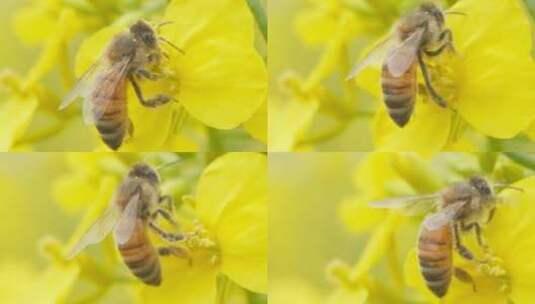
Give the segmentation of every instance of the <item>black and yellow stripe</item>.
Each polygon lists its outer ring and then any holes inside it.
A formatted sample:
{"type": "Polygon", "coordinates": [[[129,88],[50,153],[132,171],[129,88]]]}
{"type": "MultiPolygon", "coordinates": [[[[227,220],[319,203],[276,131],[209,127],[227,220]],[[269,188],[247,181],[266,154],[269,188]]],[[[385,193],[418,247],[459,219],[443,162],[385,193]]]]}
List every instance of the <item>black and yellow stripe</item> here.
{"type": "Polygon", "coordinates": [[[446,225],[436,230],[428,230],[424,225],[420,232],[418,244],[418,255],[420,271],[429,289],[438,297],[443,297],[447,292],[451,281],[453,265],[452,262],[452,233],[450,225],[446,225]]]}

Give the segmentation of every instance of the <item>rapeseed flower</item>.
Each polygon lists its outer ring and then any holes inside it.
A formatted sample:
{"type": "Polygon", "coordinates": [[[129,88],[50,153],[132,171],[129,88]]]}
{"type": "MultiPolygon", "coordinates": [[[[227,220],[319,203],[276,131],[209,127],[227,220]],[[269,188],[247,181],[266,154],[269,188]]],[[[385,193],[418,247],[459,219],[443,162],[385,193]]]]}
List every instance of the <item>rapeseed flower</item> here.
{"type": "Polygon", "coordinates": [[[350,293],[366,288],[369,299],[384,299],[392,297],[392,301],[407,301],[439,303],[425,285],[419,272],[415,249],[411,249],[407,256],[405,247],[414,248],[417,231],[423,217],[408,217],[395,210],[385,211],[368,207],[370,202],[400,196],[433,193],[455,182],[466,180],[467,176],[484,175],[497,182],[511,184],[515,187],[522,188],[522,192],[511,189],[502,191],[497,195],[500,205],[493,220],[483,231],[491,251],[485,255],[472,236],[464,238],[465,243],[481,259],[487,259],[489,263],[477,266],[455,255],[454,264],[466,270],[474,277],[478,292],[474,293],[470,284],[460,283],[454,279],[444,303],[455,303],[469,299],[476,303],[504,303],[507,299],[522,303],[528,300],[531,285],[529,259],[534,244],[530,236],[529,203],[533,198],[535,179],[528,176],[533,172],[500,155],[479,154],[443,153],[430,160],[425,160],[414,153],[378,153],[369,154],[359,165],[355,179],[357,193],[341,203],[339,211],[341,218],[350,230],[360,234],[371,231],[369,239],[353,267],[336,261],[329,267],[331,276],[336,278],[340,288],[350,293]],[[390,275],[388,280],[376,278],[370,272],[384,257],[387,262],[390,275]],[[520,257],[510,249],[512,241],[525,254],[520,257]],[[407,285],[417,289],[417,293],[405,291],[407,285]],[[512,234],[517,236],[518,242],[511,239],[512,234]]]}
{"type": "MultiPolygon", "coordinates": [[[[267,292],[267,193],[266,184],[267,164],[265,155],[254,153],[229,153],[215,159],[203,170],[201,159],[182,154],[182,161],[174,167],[167,168],[162,173],[161,193],[172,195],[175,199],[177,207],[176,217],[183,233],[196,233],[181,244],[191,253],[191,261],[173,257],[161,257],[163,284],[157,288],[146,286],[135,279],[128,279],[128,271],[124,267],[111,238],[103,242],[94,255],[92,250],[79,256],[72,262],[80,268],[74,289],[67,297],[72,300],[79,298],[75,292],[82,282],[91,282],[97,286],[99,297],[104,297],[111,286],[127,283],[125,289],[136,301],[144,303],[160,303],[172,300],[178,303],[215,303],[216,299],[243,301],[247,291],[262,294],[267,292]]],[[[54,194],[59,203],[69,211],[85,210],[85,214],[64,248],[71,248],[107,207],[114,192],[130,166],[141,159],[157,164],[177,161],[177,155],[170,153],[127,154],[92,153],[74,153],[69,156],[72,172],[56,182],[54,194]]],[[[155,245],[162,243],[158,238],[154,238],[155,245]]]]}
{"type": "MultiPolygon", "coordinates": [[[[208,127],[220,129],[233,129],[251,119],[266,99],[267,89],[267,74],[264,62],[254,47],[255,29],[254,21],[245,1],[233,1],[197,0],[195,1],[172,1],[167,7],[162,20],[172,22],[161,29],[161,35],[184,51],[183,55],[171,48],[167,49],[170,59],[163,62],[162,71],[170,77],[157,82],[144,82],[142,86],[145,97],[163,93],[172,95],[177,101],[154,109],[148,109],[138,102],[131,87],[128,91],[128,100],[129,114],[135,128],[133,137],[123,145],[123,150],[156,150],[163,146],[176,151],[185,149],[175,137],[180,136],[183,125],[177,117],[186,115],[190,122],[197,121],[208,127]],[[169,142],[177,143],[177,146],[170,146],[169,142]]],[[[101,30],[86,40],[77,53],[76,66],[76,75],[80,76],[95,62],[113,36],[126,28],[120,25],[112,25],[101,30]]]]}
{"type": "Polygon", "coordinates": [[[489,253],[484,253],[477,244],[473,237],[464,237],[466,245],[473,250],[478,258],[489,262],[479,265],[469,262],[456,254],[454,256],[454,265],[466,271],[473,277],[476,290],[474,291],[472,285],[453,279],[448,292],[442,302],[435,298],[426,288],[418,269],[415,251],[410,252],[405,263],[407,281],[411,287],[415,287],[422,297],[431,303],[457,303],[461,302],[480,303],[530,303],[533,299],[533,291],[535,287],[533,277],[535,270],[532,258],[535,247],[535,239],[533,235],[535,224],[532,203],[535,199],[535,178],[529,177],[512,184],[524,191],[506,190],[497,195],[502,203],[499,207],[494,218],[482,232],[490,249],[489,253]]]}
{"type": "MultiPolygon", "coordinates": [[[[429,62],[434,85],[447,101],[448,109],[441,108],[432,101],[423,89],[419,92],[416,103],[415,112],[410,122],[403,128],[396,127],[389,117],[382,102],[375,118],[374,127],[374,138],[376,149],[384,151],[416,151],[425,155],[431,155],[439,151],[452,149],[466,130],[472,129],[485,136],[502,139],[515,137],[529,127],[535,116],[535,109],[532,102],[535,98],[535,90],[530,84],[535,75],[535,64],[531,57],[531,35],[530,22],[520,0],[491,0],[483,4],[479,1],[467,0],[458,2],[449,9],[463,13],[467,16],[448,16],[446,24],[452,31],[456,54],[445,53],[435,60],[429,62]]],[[[380,86],[379,69],[372,71],[364,72],[355,82],[373,94],[382,101],[380,86]]]]}
{"type": "Polygon", "coordinates": [[[141,287],[141,297],[149,303],[158,303],[171,298],[182,303],[215,303],[217,291],[217,277],[222,276],[245,289],[259,293],[267,293],[267,188],[266,178],[267,170],[266,156],[254,153],[229,153],[215,160],[204,170],[197,185],[195,196],[189,200],[193,205],[194,212],[205,232],[205,244],[191,244],[190,249],[193,256],[192,267],[187,262],[176,259],[164,259],[162,265],[164,281],[158,289],[147,287],[141,287]]]}

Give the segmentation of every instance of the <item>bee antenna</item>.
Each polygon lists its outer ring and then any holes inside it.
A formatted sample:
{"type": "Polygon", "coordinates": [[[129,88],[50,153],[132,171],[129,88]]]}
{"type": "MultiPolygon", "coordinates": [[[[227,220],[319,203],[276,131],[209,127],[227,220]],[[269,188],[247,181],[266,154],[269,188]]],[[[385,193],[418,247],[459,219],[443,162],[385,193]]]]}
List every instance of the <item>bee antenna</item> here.
{"type": "Polygon", "coordinates": [[[160,171],[169,167],[173,166],[177,164],[182,163],[182,159],[178,159],[174,161],[172,161],[168,163],[163,164],[157,167],[156,168],[157,171],[160,171]]]}
{"type": "Polygon", "coordinates": [[[448,15],[458,15],[467,16],[467,14],[462,12],[454,11],[445,11],[445,14],[448,15]]]}
{"type": "Polygon", "coordinates": [[[174,23],[174,21],[164,21],[156,25],[156,29],[159,30],[161,27],[174,23]]]}
{"type": "Polygon", "coordinates": [[[185,51],[180,48],[168,40],[163,37],[159,36],[161,37],[158,37],[159,40],[166,43],[175,49],[183,55],[185,55],[185,51]]]}
{"type": "Polygon", "coordinates": [[[499,184],[495,184],[494,187],[502,189],[511,189],[516,190],[522,192],[524,192],[524,189],[518,187],[512,186],[508,184],[498,183],[499,184]]]}

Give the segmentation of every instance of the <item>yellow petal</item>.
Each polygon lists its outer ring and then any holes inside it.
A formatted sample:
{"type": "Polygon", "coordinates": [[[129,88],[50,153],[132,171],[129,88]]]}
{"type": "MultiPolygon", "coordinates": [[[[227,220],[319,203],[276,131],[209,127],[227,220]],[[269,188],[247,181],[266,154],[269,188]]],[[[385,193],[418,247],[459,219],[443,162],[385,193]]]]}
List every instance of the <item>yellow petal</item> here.
{"type": "Polygon", "coordinates": [[[296,143],[303,135],[307,128],[311,123],[313,118],[317,111],[320,103],[314,98],[305,99],[297,98],[293,98],[284,100],[277,98],[271,98],[269,102],[269,151],[291,151],[296,143]]]}
{"type": "Polygon", "coordinates": [[[535,177],[529,177],[514,184],[514,186],[523,189],[523,192],[517,191],[510,189],[501,193],[500,196],[506,204],[503,207],[498,209],[495,217],[487,229],[486,233],[490,247],[496,250],[496,255],[504,260],[512,284],[511,297],[514,301],[520,303],[531,300],[527,295],[532,293],[535,287],[533,276],[535,272],[535,263],[532,262],[532,258],[535,253],[535,236],[532,231],[535,231],[535,213],[532,207],[533,202],[535,199],[535,177]],[[504,224],[509,227],[506,232],[503,228],[504,224]],[[511,239],[516,240],[511,243],[511,239]]]}
{"type": "Polygon", "coordinates": [[[192,116],[209,126],[222,129],[234,128],[251,118],[265,99],[267,92],[267,72],[263,60],[254,48],[254,21],[245,1],[233,1],[229,0],[219,1],[212,0],[186,1],[175,0],[167,9],[164,19],[174,21],[174,23],[164,28],[163,35],[185,51],[185,55],[176,57],[173,63],[180,85],[179,101],[192,116]]]}
{"type": "Polygon", "coordinates": [[[384,220],[387,213],[379,209],[368,207],[369,200],[356,197],[356,198],[347,199],[341,202],[338,211],[339,216],[347,228],[356,233],[364,233],[374,228],[384,220]]]}
{"type": "Polygon", "coordinates": [[[224,0],[198,0],[194,1],[182,0],[174,0],[167,8],[163,20],[170,20],[174,22],[162,29],[162,34],[187,52],[190,47],[208,40],[219,40],[232,41],[246,47],[252,46],[254,41],[254,21],[245,1],[224,0]]]}
{"type": "Polygon", "coordinates": [[[343,288],[339,288],[328,298],[327,303],[332,304],[362,304],[367,303],[368,297],[368,291],[364,288],[360,287],[360,288],[353,289],[343,288]]]}
{"type": "Polygon", "coordinates": [[[140,297],[144,303],[150,304],[169,303],[193,304],[208,303],[215,303],[217,289],[216,284],[216,269],[207,265],[200,265],[196,264],[189,266],[186,261],[171,257],[161,259],[162,267],[162,284],[157,287],[151,287],[146,285],[140,284],[140,297]]]}
{"type": "Polygon", "coordinates": [[[314,7],[309,9],[301,11],[295,18],[295,27],[297,32],[305,43],[313,45],[315,44],[324,43],[332,39],[332,36],[338,27],[338,20],[335,14],[323,7],[314,7]]]}
{"type": "Polygon", "coordinates": [[[322,303],[320,291],[302,278],[296,278],[280,278],[274,279],[270,286],[269,301],[273,303],[282,303],[305,304],[317,304],[322,303]]]}
{"type": "Polygon", "coordinates": [[[250,135],[264,143],[267,143],[267,105],[265,101],[257,111],[252,117],[251,119],[244,123],[244,127],[250,135]]]}
{"type": "Polygon", "coordinates": [[[525,132],[528,137],[533,141],[535,141],[535,122],[532,122],[531,124],[525,132]]]}
{"type": "Polygon", "coordinates": [[[24,7],[18,10],[14,16],[13,22],[15,31],[24,43],[33,45],[45,41],[57,28],[57,15],[47,11],[43,4],[35,4],[33,5],[24,7]]]}
{"type": "Polygon", "coordinates": [[[54,263],[46,268],[43,272],[39,272],[31,268],[26,262],[10,261],[9,263],[5,262],[0,267],[0,299],[1,303],[36,304],[61,303],[78,276],[79,270],[77,264],[71,264],[65,265],[54,263]],[[26,291],[32,290],[31,294],[26,291]]]}
{"type": "Polygon", "coordinates": [[[267,90],[267,72],[263,61],[252,45],[247,47],[227,40],[211,37],[200,40],[186,49],[186,54],[177,58],[174,68],[177,72],[179,80],[179,101],[192,116],[209,126],[222,129],[234,128],[251,118],[266,98],[267,90]]]}
{"type": "Polygon", "coordinates": [[[481,133],[500,138],[511,138],[526,129],[535,117],[535,108],[532,103],[535,98],[535,88],[531,83],[535,76],[535,64],[531,57],[531,33],[530,22],[525,13],[521,1],[515,0],[491,0],[482,5],[480,1],[474,0],[460,1],[450,9],[466,13],[468,17],[456,16],[448,17],[448,26],[452,29],[455,45],[462,57],[464,68],[460,73],[457,86],[458,103],[457,108],[462,117],[481,133]]]}
{"type": "Polygon", "coordinates": [[[0,151],[6,151],[10,150],[15,142],[23,136],[33,118],[35,112],[39,103],[36,98],[32,97],[21,98],[17,97],[12,98],[0,104],[0,151]]]}
{"type": "Polygon", "coordinates": [[[230,153],[216,159],[205,169],[198,183],[196,209],[200,218],[210,231],[214,233],[219,244],[222,256],[222,271],[241,286],[256,292],[266,292],[267,286],[267,186],[266,181],[267,169],[266,158],[263,154],[251,153],[230,153]]]}
{"type": "Polygon", "coordinates": [[[440,151],[447,141],[450,130],[451,114],[430,101],[423,103],[421,99],[417,99],[414,112],[412,117],[408,124],[403,128],[399,128],[392,120],[386,111],[385,107],[381,106],[376,116],[374,124],[374,138],[376,149],[382,151],[414,151],[424,156],[430,156],[440,151]]]}
{"type": "Polygon", "coordinates": [[[53,195],[56,201],[66,210],[70,212],[76,211],[92,203],[96,197],[94,185],[89,182],[86,177],[79,174],[69,174],[64,176],[63,176],[54,182],[53,187],[53,195]]]}

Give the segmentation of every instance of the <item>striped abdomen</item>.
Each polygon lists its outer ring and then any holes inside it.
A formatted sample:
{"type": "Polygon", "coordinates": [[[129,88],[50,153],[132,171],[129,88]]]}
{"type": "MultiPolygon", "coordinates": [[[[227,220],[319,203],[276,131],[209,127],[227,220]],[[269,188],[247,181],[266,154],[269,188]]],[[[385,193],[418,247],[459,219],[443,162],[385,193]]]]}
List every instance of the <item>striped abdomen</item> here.
{"type": "Polygon", "coordinates": [[[418,244],[418,256],[421,273],[429,289],[438,297],[443,297],[447,291],[451,281],[453,265],[452,262],[452,230],[449,224],[435,230],[429,230],[423,225],[420,232],[418,244]]]}
{"type": "Polygon", "coordinates": [[[119,245],[119,250],[125,263],[133,273],[136,276],[146,284],[156,286],[160,285],[161,281],[161,270],[159,256],[149,239],[147,234],[145,225],[141,219],[138,219],[136,223],[135,231],[129,241],[122,245],[119,245]]]}
{"type": "Polygon", "coordinates": [[[102,77],[100,86],[97,85],[92,97],[93,107],[93,114],[96,127],[106,145],[116,151],[121,145],[126,134],[130,126],[130,122],[127,115],[126,94],[126,78],[113,72],[111,72],[102,77]],[[117,81],[116,77],[122,77],[117,81]],[[113,84],[118,81],[116,85],[113,84]]]}
{"type": "Polygon", "coordinates": [[[384,64],[382,68],[382,73],[381,82],[384,99],[388,112],[390,116],[398,126],[403,127],[408,123],[413,112],[417,86],[416,71],[416,64],[413,64],[404,74],[399,77],[395,77],[390,73],[386,64],[384,64]]]}

